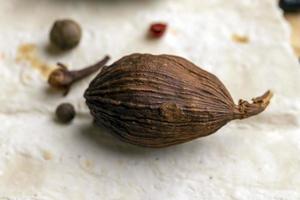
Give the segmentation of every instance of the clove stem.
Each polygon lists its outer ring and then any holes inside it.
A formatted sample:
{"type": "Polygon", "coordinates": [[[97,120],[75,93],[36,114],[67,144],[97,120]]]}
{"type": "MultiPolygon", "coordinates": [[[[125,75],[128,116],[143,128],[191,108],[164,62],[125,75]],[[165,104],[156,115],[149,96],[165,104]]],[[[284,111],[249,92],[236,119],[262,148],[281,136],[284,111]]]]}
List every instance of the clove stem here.
{"type": "Polygon", "coordinates": [[[50,86],[56,88],[65,90],[64,95],[68,93],[73,83],[74,83],[97,71],[101,68],[104,67],[110,58],[109,56],[105,56],[102,60],[88,67],[84,68],[80,70],[68,70],[68,69],[65,65],[61,63],[56,64],[60,67],[59,68],[53,71],[50,75],[48,79],[48,82],[50,86]]]}
{"type": "Polygon", "coordinates": [[[85,77],[97,71],[101,68],[107,63],[110,58],[108,55],[103,58],[103,59],[96,63],[90,66],[83,69],[70,71],[72,74],[73,78],[73,82],[80,80],[85,77]]]}

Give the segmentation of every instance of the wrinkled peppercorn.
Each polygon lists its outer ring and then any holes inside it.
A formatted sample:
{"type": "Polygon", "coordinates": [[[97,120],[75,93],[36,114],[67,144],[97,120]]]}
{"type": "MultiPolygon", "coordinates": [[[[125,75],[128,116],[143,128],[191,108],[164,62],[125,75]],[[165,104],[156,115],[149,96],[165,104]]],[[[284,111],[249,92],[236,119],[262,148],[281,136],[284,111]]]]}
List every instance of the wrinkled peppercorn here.
{"type": "Polygon", "coordinates": [[[57,118],[60,122],[65,123],[71,122],[74,118],[76,114],[75,109],[73,105],[69,103],[63,103],[59,105],[56,109],[56,116],[57,118]]]}
{"type": "Polygon", "coordinates": [[[63,50],[66,50],[71,49],[75,47],[79,44],[82,34],[81,28],[78,23],[72,20],[66,19],[62,20],[59,20],[55,21],[50,33],[50,40],[54,45],[63,50]]]}

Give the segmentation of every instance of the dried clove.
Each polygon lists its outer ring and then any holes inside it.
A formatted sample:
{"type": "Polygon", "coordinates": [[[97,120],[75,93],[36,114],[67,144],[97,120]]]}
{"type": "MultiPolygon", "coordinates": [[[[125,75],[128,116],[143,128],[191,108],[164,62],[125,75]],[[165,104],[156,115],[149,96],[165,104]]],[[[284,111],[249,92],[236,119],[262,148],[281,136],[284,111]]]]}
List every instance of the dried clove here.
{"type": "Polygon", "coordinates": [[[69,103],[63,103],[61,104],[57,107],[55,112],[56,114],[57,119],[61,122],[63,123],[67,123],[71,122],[74,118],[76,114],[75,109],[73,105],[69,103]]]}
{"type": "Polygon", "coordinates": [[[69,91],[73,83],[84,78],[89,75],[97,71],[101,68],[107,63],[110,58],[109,56],[105,56],[103,59],[95,64],[80,70],[71,70],[73,71],[68,70],[66,66],[62,63],[58,63],[59,68],[55,69],[49,76],[48,78],[48,82],[50,86],[55,88],[64,90],[65,92],[65,96],[69,91]]]}
{"type": "Polygon", "coordinates": [[[68,50],[73,48],[77,46],[81,40],[82,32],[80,25],[76,22],[72,20],[68,19],[65,19],[61,20],[56,20],[50,32],[50,39],[51,43],[63,50],[68,50]]]}
{"type": "Polygon", "coordinates": [[[186,142],[201,137],[213,134],[223,126],[232,120],[247,118],[258,114],[265,110],[269,103],[272,96],[272,92],[268,91],[261,96],[253,99],[251,103],[242,99],[236,106],[230,94],[220,80],[214,75],[202,69],[185,59],[177,56],[167,55],[133,54],[122,58],[110,66],[102,70],[90,84],[84,95],[91,113],[94,117],[96,124],[107,127],[113,131],[118,137],[127,142],[137,145],[156,148],[168,146],[186,142]]]}

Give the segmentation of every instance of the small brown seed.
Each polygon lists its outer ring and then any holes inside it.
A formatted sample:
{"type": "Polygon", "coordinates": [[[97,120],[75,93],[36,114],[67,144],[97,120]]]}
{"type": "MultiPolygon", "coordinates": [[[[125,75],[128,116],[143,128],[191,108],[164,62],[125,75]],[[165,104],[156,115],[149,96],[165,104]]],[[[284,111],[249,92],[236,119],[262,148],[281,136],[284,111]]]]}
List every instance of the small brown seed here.
{"type": "Polygon", "coordinates": [[[74,118],[76,114],[75,109],[73,105],[69,103],[63,103],[59,105],[56,109],[56,116],[57,118],[60,122],[65,123],[71,122],[74,118]]]}
{"type": "Polygon", "coordinates": [[[77,46],[81,40],[82,32],[81,28],[78,23],[72,20],[68,19],[62,19],[64,20],[59,20],[55,21],[50,33],[50,41],[56,46],[63,50],[68,50],[73,48],[77,46]]]}

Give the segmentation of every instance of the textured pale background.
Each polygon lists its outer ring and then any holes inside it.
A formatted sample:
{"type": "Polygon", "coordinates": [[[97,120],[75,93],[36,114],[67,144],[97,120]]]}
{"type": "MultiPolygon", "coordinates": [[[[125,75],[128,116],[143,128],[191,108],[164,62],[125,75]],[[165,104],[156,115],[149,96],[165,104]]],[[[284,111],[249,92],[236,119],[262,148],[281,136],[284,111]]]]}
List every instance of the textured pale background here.
{"type": "Polygon", "coordinates": [[[59,199],[85,200],[96,199],[121,200],[158,199],[221,200],[293,200],[300,199],[300,102],[299,87],[300,69],[289,43],[289,30],[274,0],[216,0],[206,1],[184,0],[129,0],[125,1],[61,0],[0,0],[0,125],[0,200],[31,199],[46,200],[59,199]],[[185,144],[159,150],[145,149],[125,144],[110,136],[107,132],[93,126],[82,96],[84,90],[88,84],[88,79],[75,86],[67,98],[62,98],[60,94],[47,89],[45,71],[41,74],[41,68],[48,69],[58,61],[64,62],[72,68],[78,68],[96,61],[109,52],[113,60],[132,52],[166,53],[184,56],[205,69],[216,74],[228,88],[236,101],[240,98],[248,99],[261,94],[268,89],[273,89],[275,96],[269,109],[261,115],[247,120],[232,122],[213,135],[185,144]],[[54,20],[63,17],[70,17],[80,22],[84,31],[82,41],[79,47],[73,51],[63,54],[55,54],[47,52],[48,34],[49,28],[54,20]],[[70,126],[60,125],[53,120],[53,110],[62,101],[71,101],[80,113],[70,126]],[[150,41],[144,36],[149,24],[156,20],[169,22],[170,28],[164,38],[158,41],[150,41]],[[249,43],[242,44],[232,40],[232,34],[245,35],[250,39],[249,43]],[[18,50],[23,45],[23,54],[18,50]],[[27,49],[24,56],[24,44],[27,49]]]}

